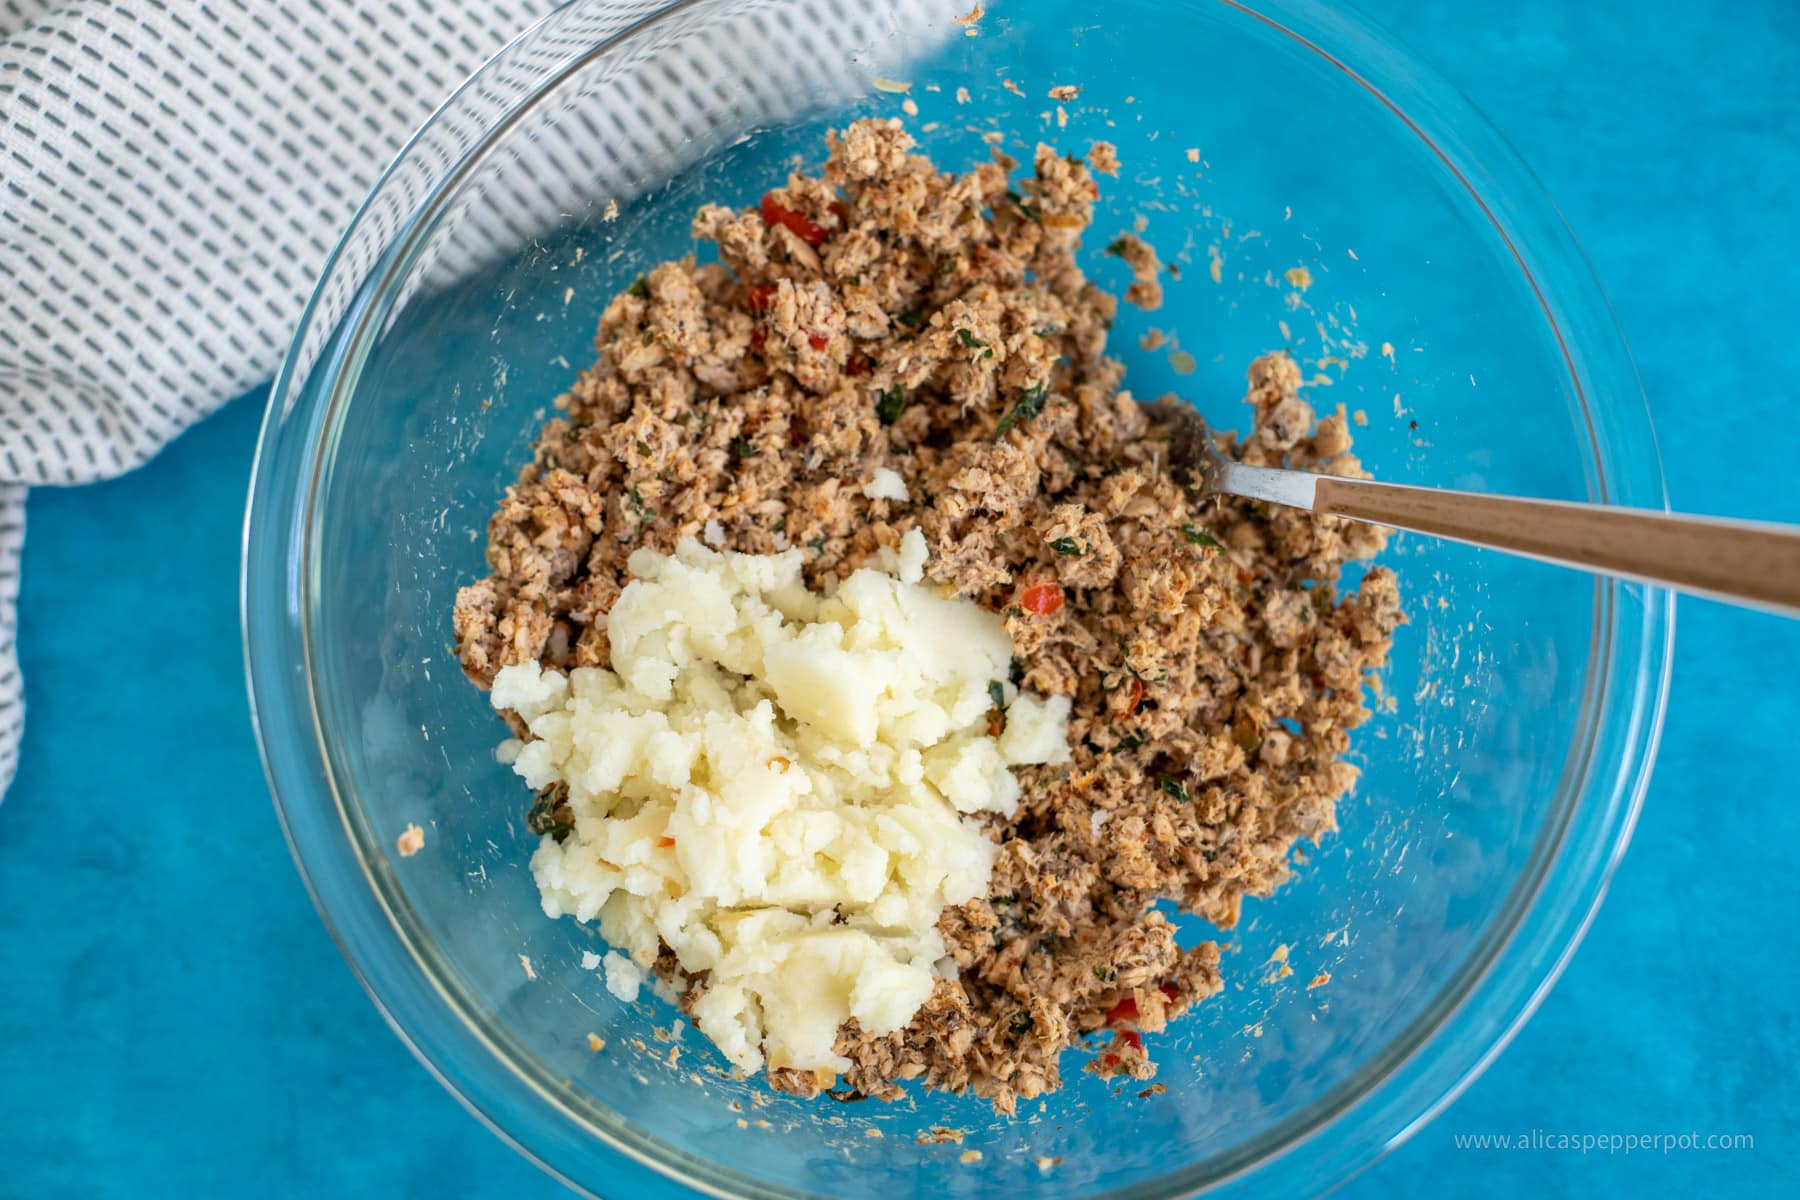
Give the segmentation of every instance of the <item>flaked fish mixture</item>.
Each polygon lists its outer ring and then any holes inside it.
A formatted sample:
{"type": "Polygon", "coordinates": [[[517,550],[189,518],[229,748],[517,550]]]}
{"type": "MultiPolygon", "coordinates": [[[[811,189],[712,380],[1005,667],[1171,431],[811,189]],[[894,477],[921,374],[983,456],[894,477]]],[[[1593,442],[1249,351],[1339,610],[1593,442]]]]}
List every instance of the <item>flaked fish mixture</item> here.
{"type": "MultiPolygon", "coordinates": [[[[612,669],[607,616],[629,583],[634,552],[673,555],[684,542],[748,555],[799,554],[806,587],[828,590],[860,569],[893,559],[913,530],[924,538],[923,584],[994,614],[1013,642],[1009,679],[994,681],[987,732],[1001,738],[1014,697],[1067,698],[1067,760],[1019,764],[1016,808],[972,815],[994,847],[986,894],[944,908],[936,926],[946,955],[909,1022],[878,1033],[849,1018],[836,1032],[834,1069],[767,1063],[771,1084],[790,1093],[897,1097],[906,1081],[988,1097],[1001,1111],[1060,1086],[1069,1049],[1095,1074],[1149,1079],[1156,1032],[1222,987],[1217,943],[1181,947],[1159,900],[1228,930],[1247,896],[1268,896],[1288,878],[1293,847],[1335,830],[1335,807],[1354,784],[1349,732],[1369,718],[1364,681],[1385,663],[1401,610],[1393,573],[1372,565],[1354,590],[1339,588],[1340,571],[1383,547],[1383,530],[1241,499],[1193,501],[1167,470],[1167,435],[1130,393],[1106,345],[1117,302],[1077,265],[1104,175],[1118,170],[1113,147],[1097,142],[1082,159],[1040,144],[1027,175],[1004,153],[957,175],[920,156],[898,121],[863,120],[832,136],[819,174],[794,174],[752,208],[703,207],[692,228],[718,260],[663,262],[610,301],[600,319],[596,363],[581,373],[488,526],[488,575],[458,594],[453,625],[464,671],[484,688],[507,666],[612,669]]],[[[1278,352],[1248,365],[1247,434],[1220,434],[1221,449],[1244,462],[1359,476],[1345,413],[1314,414],[1295,362],[1278,352]]],[[[1160,301],[1159,262],[1149,246],[1130,235],[1107,239],[1128,299],[1151,308],[1160,301]]],[[[666,949],[653,964],[691,1012],[705,1009],[709,980],[666,949]]],[[[566,787],[548,786],[531,812],[532,829],[557,842],[574,828],[566,787]]],[[[506,713],[515,733],[533,738],[522,716],[506,713]]]]}

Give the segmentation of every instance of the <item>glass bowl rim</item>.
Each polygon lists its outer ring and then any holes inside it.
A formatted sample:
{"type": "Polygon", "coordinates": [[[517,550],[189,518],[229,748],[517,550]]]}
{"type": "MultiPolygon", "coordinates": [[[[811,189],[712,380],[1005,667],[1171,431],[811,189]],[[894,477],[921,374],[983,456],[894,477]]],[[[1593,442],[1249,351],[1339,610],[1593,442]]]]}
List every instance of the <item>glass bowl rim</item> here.
{"type": "MultiPolygon", "coordinates": [[[[419,933],[353,798],[340,786],[316,699],[310,623],[316,499],[362,360],[353,350],[373,338],[395,289],[369,283],[398,279],[473,163],[574,71],[669,19],[718,0],[681,0],[618,31],[541,76],[458,160],[443,169],[371,266],[345,262],[345,248],[427,130],[577,6],[558,7],[523,31],[446,99],[377,182],[327,262],[273,386],[254,460],[245,522],[240,603],[252,720],[282,829],[319,914],[367,993],[414,1055],[475,1115],[533,1162],[579,1191],[587,1188],[567,1173],[567,1131],[512,1129],[538,1118],[568,1122],[621,1156],[682,1184],[712,1194],[807,1195],[748,1178],[633,1129],[627,1121],[586,1118],[465,999],[455,972],[419,933]],[[322,329],[321,296],[339,271],[363,271],[350,310],[322,329]],[[284,743],[265,717],[288,707],[311,716],[310,756],[295,721],[284,743]],[[342,352],[300,365],[300,349],[321,332],[342,352]],[[300,410],[292,408],[319,363],[327,380],[300,410]],[[525,1109],[509,1122],[494,1113],[515,1104],[525,1109]],[[278,610],[292,621],[252,619],[278,610]],[[338,870],[346,852],[359,872],[338,870]]],[[[1659,589],[1641,589],[1642,619],[1628,627],[1619,603],[1627,585],[1598,580],[1583,713],[1553,815],[1504,907],[1454,976],[1377,1058],[1213,1167],[1192,1163],[1106,1196],[1167,1196],[1294,1170],[1299,1146],[1314,1150],[1301,1178],[1318,1187],[1339,1180],[1404,1141],[1471,1084],[1525,1023],[1560,974],[1590,923],[1631,833],[1648,782],[1667,701],[1674,622],[1673,597],[1659,589]],[[1484,1022],[1475,1037],[1451,1027],[1477,1007],[1484,1022]],[[1599,826],[1572,846],[1572,819],[1584,813],[1599,826]],[[1605,731],[1623,728],[1622,746],[1600,746],[1605,731]]],[[[1195,0],[1235,10],[1317,55],[1378,101],[1430,149],[1486,216],[1514,256],[1558,342],[1585,417],[1598,500],[1631,469],[1637,502],[1665,506],[1661,470],[1647,409],[1622,336],[1579,247],[1528,169],[1469,102],[1372,21],[1345,8],[1301,0],[1195,0]],[[1585,344],[1596,367],[1613,375],[1606,411],[1599,410],[1564,331],[1576,319],[1599,325],[1612,336],[1585,344]],[[1457,133],[1458,147],[1428,131],[1395,97],[1430,99],[1435,126],[1457,133]],[[1610,476],[1604,431],[1642,445],[1610,476]],[[1488,197],[1509,190],[1504,207],[1511,231],[1488,197]]]]}

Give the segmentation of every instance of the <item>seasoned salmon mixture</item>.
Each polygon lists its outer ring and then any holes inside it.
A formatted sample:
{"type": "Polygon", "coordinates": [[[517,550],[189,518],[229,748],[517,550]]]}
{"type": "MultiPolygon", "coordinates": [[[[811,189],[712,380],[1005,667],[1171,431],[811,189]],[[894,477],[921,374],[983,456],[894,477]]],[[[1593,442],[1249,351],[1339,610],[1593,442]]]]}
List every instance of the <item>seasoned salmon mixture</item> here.
{"type": "MultiPolygon", "coordinates": [[[[896,121],[862,120],[831,136],[821,172],[794,175],[751,208],[703,207],[692,227],[718,258],[661,263],[606,305],[597,336],[598,361],[580,375],[488,526],[488,576],[460,591],[453,618],[463,669],[484,688],[507,665],[610,666],[605,616],[628,580],[627,557],[642,547],[669,554],[683,538],[747,554],[802,548],[810,587],[846,577],[917,528],[928,546],[927,581],[1003,616],[1015,648],[1012,683],[1072,701],[1067,764],[1021,767],[1017,813],[986,818],[999,851],[987,896],[945,910],[939,927],[954,962],[907,1027],[878,1037],[845,1023],[835,1049],[852,1064],[843,1076],[771,1067],[770,1082],[788,1092],[897,1097],[905,1081],[987,1097],[1002,1111],[1059,1086],[1071,1047],[1089,1072],[1144,1080],[1156,1072],[1146,1036],[1222,988],[1217,943],[1181,947],[1159,900],[1228,930],[1246,896],[1267,896],[1288,877],[1294,844],[1328,834],[1357,770],[1344,760],[1352,729],[1369,717],[1364,679],[1385,661],[1401,611],[1393,573],[1371,566],[1352,592],[1338,587],[1342,568],[1381,549],[1383,530],[1232,497],[1193,501],[1166,468],[1167,435],[1122,384],[1123,366],[1105,352],[1116,303],[1076,262],[1099,193],[1094,174],[1117,171],[1114,148],[1099,142],[1082,159],[1039,145],[1028,175],[1002,153],[960,175],[937,169],[896,121]]],[[[1247,434],[1220,434],[1223,451],[1247,463],[1360,475],[1343,411],[1316,416],[1294,361],[1277,352],[1249,364],[1247,434]]],[[[1154,306],[1161,294],[1154,251],[1128,235],[1109,242],[1128,299],[1154,306]]],[[[656,967],[692,1007],[708,987],[665,954],[656,967]]],[[[537,833],[562,834],[552,793],[531,814],[537,833]]]]}

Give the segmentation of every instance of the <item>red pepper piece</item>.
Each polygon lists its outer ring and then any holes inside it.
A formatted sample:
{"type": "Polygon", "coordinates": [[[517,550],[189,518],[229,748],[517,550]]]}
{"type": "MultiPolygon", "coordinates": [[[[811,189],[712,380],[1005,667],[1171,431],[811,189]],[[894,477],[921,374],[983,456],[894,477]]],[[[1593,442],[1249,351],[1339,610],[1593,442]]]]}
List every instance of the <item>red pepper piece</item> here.
{"type": "Polygon", "coordinates": [[[829,338],[826,334],[818,332],[808,334],[808,344],[814,351],[824,351],[829,343],[829,338]]]}
{"type": "Polygon", "coordinates": [[[766,284],[754,286],[749,290],[747,298],[747,305],[751,314],[760,314],[766,311],[777,289],[775,285],[766,284]]]}
{"type": "Polygon", "coordinates": [[[763,327],[759,326],[752,330],[749,336],[749,341],[752,349],[759,353],[763,352],[766,346],[767,332],[763,327]]]}
{"type": "Polygon", "coordinates": [[[1063,606],[1064,596],[1060,585],[1050,582],[1034,585],[1025,589],[1021,596],[1021,607],[1030,613],[1042,616],[1052,615],[1063,606]]]}
{"type": "Polygon", "coordinates": [[[868,358],[860,354],[854,354],[849,357],[845,367],[845,374],[855,377],[865,374],[870,368],[871,364],[868,358]]]}
{"type": "Polygon", "coordinates": [[[1126,1021],[1136,1020],[1139,1014],[1135,1001],[1132,997],[1126,996],[1109,1009],[1105,1015],[1105,1021],[1110,1025],[1126,1021]]]}
{"type": "Polygon", "coordinates": [[[810,246],[817,247],[827,238],[828,231],[804,215],[783,205],[774,198],[773,193],[766,193],[761,202],[761,216],[765,223],[771,226],[780,225],[786,227],[810,246]]]}
{"type": "Polygon", "coordinates": [[[1143,1046],[1142,1038],[1137,1032],[1130,1030],[1116,1030],[1116,1036],[1138,1050],[1142,1050],[1143,1046]]]}
{"type": "Polygon", "coordinates": [[[1125,686],[1126,696],[1126,705],[1123,712],[1128,715],[1136,712],[1144,697],[1145,689],[1143,682],[1134,676],[1129,678],[1125,686]]]}

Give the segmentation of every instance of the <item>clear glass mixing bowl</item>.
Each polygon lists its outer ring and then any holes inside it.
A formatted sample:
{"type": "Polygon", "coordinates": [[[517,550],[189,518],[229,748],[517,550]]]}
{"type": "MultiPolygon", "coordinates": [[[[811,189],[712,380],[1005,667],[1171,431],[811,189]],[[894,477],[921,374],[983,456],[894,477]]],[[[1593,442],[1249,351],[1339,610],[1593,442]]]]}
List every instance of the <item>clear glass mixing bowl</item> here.
{"type": "Polygon", "coordinates": [[[1199,1190],[1318,1191],[1399,1142],[1463,1088],[1534,1008],[1571,952],[1626,841],[1649,769],[1667,683],[1673,608],[1666,594],[1404,535],[1389,550],[1410,614],[1382,683],[1386,711],[1355,739],[1362,780],[1334,835],[1225,939],[1228,989],[1155,1041],[1166,1093],[1141,1097],[1070,1068],[1067,1088],[1005,1120],[979,1102],[923,1093],[900,1105],[801,1102],[731,1078],[696,1035],[660,1042],[674,1015],[655,1000],[622,1007],[581,964],[591,931],[542,917],[527,866],[526,793],[491,752],[503,731],[448,649],[453,592],[483,571],[481,529],[551,402],[589,358],[599,306],[647,265],[692,250],[687,221],[701,201],[752,204],[798,158],[817,160],[823,131],[866,113],[902,115],[942,165],[962,168],[987,152],[987,134],[1024,159],[1038,138],[1081,152],[1096,137],[1116,141],[1125,169],[1107,186],[1087,257],[1102,283],[1122,285],[1104,242],[1136,223],[1176,267],[1162,312],[1122,316],[1113,343],[1139,396],[1180,389],[1222,427],[1238,424],[1245,363],[1285,344],[1322,376],[1313,400],[1365,412],[1357,446],[1374,472],[1397,481],[1661,507],[1664,498],[1652,433],[1621,337],[1570,236],[1515,156],[1454,91],[1341,6],[1292,1],[993,2],[970,36],[953,19],[970,1],[692,0],[632,25],[656,5],[571,3],[516,40],[442,107],[381,180],[331,260],[275,388],[255,470],[245,550],[244,615],[251,689],[269,773],[297,860],[346,955],[400,1035],[469,1107],[549,1170],[585,1190],[634,1197],[690,1187],[745,1195],[977,1194],[1170,1196],[1199,1190]],[[402,860],[394,839],[413,822],[425,829],[424,850],[402,860]],[[932,1124],[965,1130],[961,1144],[917,1144],[932,1124]],[[1151,351],[1139,342],[1152,325],[1177,339],[1151,351]],[[1292,975],[1268,965],[1283,945],[1292,975]]]}

